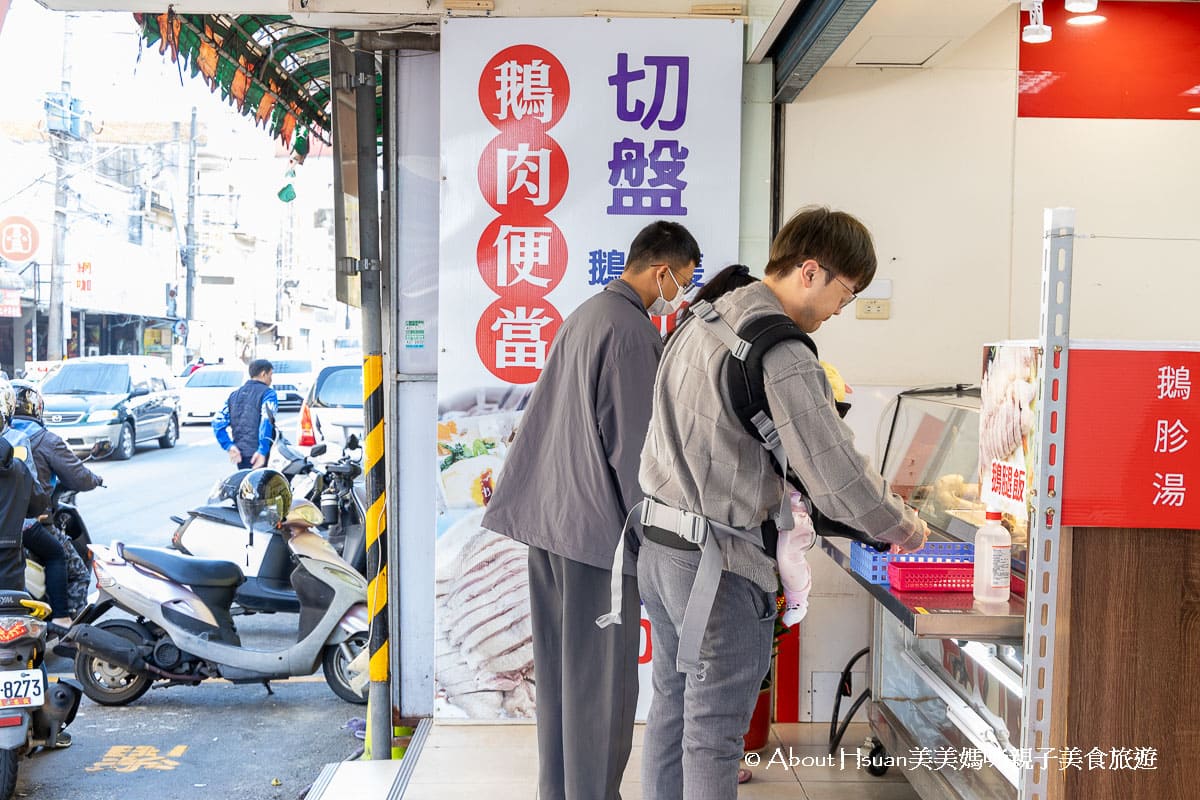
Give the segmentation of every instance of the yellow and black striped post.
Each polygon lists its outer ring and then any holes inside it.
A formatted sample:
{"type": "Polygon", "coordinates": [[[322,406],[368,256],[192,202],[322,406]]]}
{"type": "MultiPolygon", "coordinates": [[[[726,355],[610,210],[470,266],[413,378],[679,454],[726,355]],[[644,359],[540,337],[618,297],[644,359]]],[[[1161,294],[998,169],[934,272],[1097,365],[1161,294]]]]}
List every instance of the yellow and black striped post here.
{"type": "Polygon", "coordinates": [[[379,749],[390,754],[391,724],[391,704],[388,690],[389,668],[388,599],[388,562],[386,528],[386,466],[384,456],[384,396],[382,378],[382,355],[369,353],[363,360],[365,434],[364,467],[368,505],[366,513],[366,559],[368,570],[369,668],[368,718],[373,721],[378,715],[382,721],[376,725],[369,725],[365,751],[367,758],[387,758],[387,755],[372,755],[372,733],[387,732],[387,738],[379,749]]]}

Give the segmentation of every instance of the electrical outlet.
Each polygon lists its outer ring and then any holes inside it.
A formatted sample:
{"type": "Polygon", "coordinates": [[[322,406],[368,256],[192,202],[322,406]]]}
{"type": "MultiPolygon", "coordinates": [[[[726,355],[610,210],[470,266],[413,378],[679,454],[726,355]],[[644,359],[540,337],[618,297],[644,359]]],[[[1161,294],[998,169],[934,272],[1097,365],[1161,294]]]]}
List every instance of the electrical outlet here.
{"type": "Polygon", "coordinates": [[[856,319],[882,320],[890,318],[890,300],[886,299],[858,299],[856,302],[856,319]]]}

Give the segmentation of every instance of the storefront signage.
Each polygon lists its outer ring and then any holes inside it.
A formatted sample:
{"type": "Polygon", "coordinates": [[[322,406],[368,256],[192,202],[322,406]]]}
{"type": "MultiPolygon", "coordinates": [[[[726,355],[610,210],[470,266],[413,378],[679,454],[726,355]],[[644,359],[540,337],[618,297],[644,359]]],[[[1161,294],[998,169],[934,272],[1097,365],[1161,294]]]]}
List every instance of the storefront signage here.
{"type": "Polygon", "coordinates": [[[1148,350],[1072,349],[1069,362],[1063,488],[1063,525],[1200,530],[1200,396],[1193,396],[1193,384],[1200,381],[1200,346],[1195,350],[1148,350]]]}
{"type": "MultiPolygon", "coordinates": [[[[1137,344],[1129,346],[1095,342],[1072,342],[1067,373],[1064,444],[1062,448],[1061,525],[1079,527],[1200,529],[1200,403],[1193,396],[1193,382],[1200,379],[1200,345],[1137,344]]],[[[1039,404],[1044,400],[1037,392],[1044,363],[1037,347],[1018,342],[986,347],[980,423],[980,495],[987,505],[1013,515],[1022,525],[1036,505],[1032,490],[1037,485],[1039,404]]]]}
{"type": "Polygon", "coordinates": [[[21,305],[21,291],[13,289],[0,289],[0,318],[16,318],[22,316],[21,305]]]}
{"type": "Polygon", "coordinates": [[[13,262],[24,262],[34,257],[38,250],[40,238],[37,227],[27,218],[18,216],[10,216],[0,222],[0,257],[13,262]]]}
{"type": "MultiPolygon", "coordinates": [[[[442,39],[439,366],[438,484],[440,505],[437,553],[437,714],[444,716],[494,718],[531,716],[534,710],[527,582],[522,550],[478,528],[483,508],[501,474],[505,451],[563,320],[583,301],[623,274],[629,244],[640,229],[658,218],[683,223],[702,246],[701,278],[738,259],[742,26],[727,20],[521,19],[445,20],[442,39]]],[[[642,659],[648,674],[649,636],[642,659]]]]}

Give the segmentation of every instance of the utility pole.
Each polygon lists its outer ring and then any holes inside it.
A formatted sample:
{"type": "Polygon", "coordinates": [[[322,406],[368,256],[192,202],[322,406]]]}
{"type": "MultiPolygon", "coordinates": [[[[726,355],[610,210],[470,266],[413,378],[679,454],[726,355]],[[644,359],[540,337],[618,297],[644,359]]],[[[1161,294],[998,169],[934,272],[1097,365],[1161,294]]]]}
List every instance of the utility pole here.
{"type": "Polygon", "coordinates": [[[185,251],[184,255],[186,300],[185,318],[190,329],[194,316],[195,308],[194,303],[196,272],[196,257],[195,206],[197,187],[197,109],[194,105],[191,110],[188,167],[187,212],[185,234],[185,251]]]}
{"type": "MultiPolygon", "coordinates": [[[[67,130],[61,133],[52,133],[52,154],[56,163],[54,213],[54,235],[52,249],[51,280],[48,315],[47,346],[47,358],[52,361],[61,360],[64,355],[64,346],[69,323],[64,317],[64,283],[67,223],[66,212],[68,190],[67,183],[67,164],[69,159],[70,121],[72,110],[70,91],[70,45],[74,15],[68,14],[64,16],[63,50],[61,74],[61,95],[64,106],[60,111],[68,119],[67,130]]],[[[36,339],[34,345],[36,358],[36,339]]]]}

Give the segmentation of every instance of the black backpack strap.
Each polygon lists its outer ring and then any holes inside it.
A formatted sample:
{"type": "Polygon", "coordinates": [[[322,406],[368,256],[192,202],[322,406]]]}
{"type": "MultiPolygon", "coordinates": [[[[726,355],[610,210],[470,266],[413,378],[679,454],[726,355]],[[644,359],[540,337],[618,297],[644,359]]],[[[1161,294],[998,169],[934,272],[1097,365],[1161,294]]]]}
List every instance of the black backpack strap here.
{"type": "Polygon", "coordinates": [[[771,417],[766,397],[763,373],[763,361],[767,353],[777,345],[785,341],[801,341],[817,357],[817,348],[813,340],[788,317],[781,314],[758,317],[745,325],[736,334],[750,345],[744,358],[735,358],[728,360],[726,368],[726,384],[734,411],[748,433],[762,441],[764,437],[755,418],[761,413],[771,417]]]}

